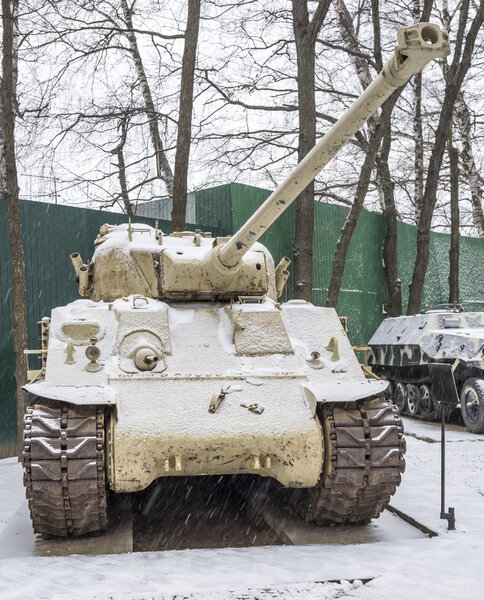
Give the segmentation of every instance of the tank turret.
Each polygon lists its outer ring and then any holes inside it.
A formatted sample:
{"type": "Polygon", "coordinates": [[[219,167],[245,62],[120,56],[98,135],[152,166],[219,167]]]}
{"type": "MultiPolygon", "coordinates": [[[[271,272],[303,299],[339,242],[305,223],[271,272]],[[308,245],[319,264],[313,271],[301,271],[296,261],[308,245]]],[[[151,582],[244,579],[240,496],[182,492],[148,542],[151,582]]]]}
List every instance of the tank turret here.
{"type": "Polygon", "coordinates": [[[82,296],[91,296],[52,310],[51,317],[42,319],[41,370],[33,373],[25,389],[38,398],[27,410],[24,434],[24,480],[35,532],[46,535],[71,536],[101,531],[108,526],[106,491],[125,493],[143,490],[160,477],[249,474],[272,478],[275,485],[301,489],[285,498],[293,511],[318,524],[364,522],[379,515],[398,486],[404,467],[405,442],[399,412],[384,396],[388,383],[365,378],[336,311],[300,300],[277,303],[287,279],[289,261],[284,257],[276,268],[270,252],[257,240],[386,98],[431,59],[448,53],[447,35],[431,24],[418,24],[398,31],[398,47],[383,71],[294,171],[232,238],[222,238],[198,231],[166,235],[155,227],[127,225],[101,227],[93,259],[86,265],[77,252],[71,256],[82,296]]]}
{"type": "Polygon", "coordinates": [[[446,56],[450,51],[447,33],[430,23],[419,23],[398,30],[397,44],[392,57],[385,65],[381,73],[260,207],[231,238],[212,238],[210,234],[199,232],[178,232],[169,236],[148,227],[117,227],[103,226],[96,242],[97,247],[91,266],[82,265],[77,253],[72,258],[79,280],[80,295],[90,295],[93,300],[111,301],[117,298],[136,293],[159,299],[208,300],[225,300],[236,299],[241,295],[269,295],[272,299],[281,294],[288,263],[288,258],[276,269],[269,253],[261,244],[255,245],[260,238],[356,132],[376,111],[395,89],[403,85],[433,59],[446,56]]]}

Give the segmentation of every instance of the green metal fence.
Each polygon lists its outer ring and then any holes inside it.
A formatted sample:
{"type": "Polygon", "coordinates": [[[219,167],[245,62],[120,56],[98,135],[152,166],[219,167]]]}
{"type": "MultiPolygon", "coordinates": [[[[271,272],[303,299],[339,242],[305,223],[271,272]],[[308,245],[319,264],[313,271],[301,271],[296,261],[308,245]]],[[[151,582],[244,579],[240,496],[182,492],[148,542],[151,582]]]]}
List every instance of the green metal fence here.
{"type": "MultiPolygon", "coordinates": [[[[126,221],[126,215],[21,200],[22,239],[25,253],[29,344],[30,348],[38,347],[36,322],[43,316],[48,316],[53,307],[65,304],[79,298],[69,254],[76,250],[86,260],[92,256],[93,241],[103,223],[118,224],[126,221]]],[[[384,317],[382,307],[387,298],[381,252],[385,231],[384,219],[379,215],[363,212],[351,243],[337,313],[349,316],[350,338],[354,344],[365,343],[384,317]]],[[[4,203],[0,200],[0,288],[2,296],[2,311],[0,323],[0,457],[15,454],[16,434],[16,409],[12,335],[10,319],[11,303],[11,272],[7,222],[4,203]]],[[[218,235],[232,234],[271,192],[263,189],[234,183],[196,192],[196,223],[192,227],[218,235]]],[[[321,305],[325,302],[335,245],[348,211],[346,207],[315,203],[314,265],[314,303],[321,305]]],[[[425,286],[423,305],[445,302],[448,296],[449,235],[433,233],[431,237],[430,263],[425,286]]],[[[461,299],[484,300],[484,240],[462,237],[461,242],[461,299]]],[[[276,263],[284,255],[292,259],[292,241],[294,234],[295,206],[294,204],[260,240],[273,252],[276,263]]],[[[415,257],[416,227],[399,223],[399,256],[403,295],[406,303],[415,257]]],[[[152,218],[134,217],[133,222],[155,224],[152,218]]],[[[292,298],[292,276],[286,288],[286,299],[292,298]]],[[[167,232],[172,228],[170,222],[160,221],[160,228],[167,232]]]]}
{"type": "MultiPolygon", "coordinates": [[[[126,215],[22,200],[20,206],[27,292],[27,315],[29,348],[39,348],[37,322],[44,316],[49,316],[53,307],[67,304],[79,298],[74,272],[69,256],[75,250],[87,261],[93,254],[93,241],[104,223],[117,224],[126,222],[126,215]]],[[[0,288],[2,296],[2,307],[0,325],[0,457],[9,456],[16,454],[16,403],[13,354],[13,336],[11,326],[11,302],[12,298],[11,271],[8,228],[4,201],[0,199],[0,288]]],[[[133,223],[146,223],[154,226],[156,220],[142,217],[133,217],[133,223]]],[[[171,232],[171,222],[159,220],[159,227],[166,232],[171,232]]],[[[35,359],[30,358],[33,368],[35,359]]]]}
{"type": "MultiPolygon", "coordinates": [[[[381,250],[385,234],[385,221],[381,215],[363,211],[350,245],[337,309],[338,313],[349,317],[349,337],[353,344],[363,344],[367,342],[385,316],[382,308],[387,299],[385,279],[381,250]]],[[[324,305],[326,298],[335,246],[349,209],[338,205],[316,202],[315,207],[314,254],[313,265],[313,302],[318,305],[324,305]]],[[[446,234],[431,233],[430,260],[425,283],[422,307],[448,301],[448,284],[450,236],[446,234]]],[[[484,239],[460,237],[460,294],[462,300],[484,300],[484,239]]],[[[230,185],[230,198],[232,218],[231,227],[234,232],[269,194],[267,190],[234,183],[230,185]]],[[[398,250],[404,309],[408,299],[408,291],[415,261],[417,231],[415,226],[399,223],[398,232],[398,250]]],[[[277,261],[284,254],[291,258],[294,227],[295,205],[260,239],[270,248],[277,261]]],[[[291,281],[286,289],[289,295],[292,289],[291,281]]]]}

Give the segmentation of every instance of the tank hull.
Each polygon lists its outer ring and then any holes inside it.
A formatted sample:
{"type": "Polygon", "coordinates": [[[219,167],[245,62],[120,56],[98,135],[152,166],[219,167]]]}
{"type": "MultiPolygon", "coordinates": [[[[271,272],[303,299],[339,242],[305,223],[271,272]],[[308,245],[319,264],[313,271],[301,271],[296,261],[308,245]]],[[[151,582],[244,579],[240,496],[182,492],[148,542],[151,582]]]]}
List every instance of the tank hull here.
{"type": "MultiPolygon", "coordinates": [[[[25,421],[24,442],[24,480],[34,531],[45,536],[77,536],[104,530],[108,527],[107,494],[104,475],[112,469],[112,444],[108,436],[115,418],[113,407],[74,405],[40,398],[28,411],[25,421]]],[[[399,483],[405,464],[403,457],[405,446],[401,421],[395,408],[381,397],[342,405],[326,403],[317,407],[317,417],[322,426],[325,452],[322,472],[314,487],[299,490],[299,494],[292,498],[291,508],[308,521],[313,521],[320,525],[340,523],[360,523],[378,517],[387,504],[399,483]]]]}
{"type": "Polygon", "coordinates": [[[81,300],[53,310],[50,326],[49,351],[45,380],[26,387],[37,396],[79,405],[102,404],[114,407],[108,431],[108,483],[115,492],[131,492],[145,488],[155,479],[164,476],[252,473],[273,477],[289,487],[313,487],[320,478],[324,457],[321,426],[315,410],[319,401],[348,402],[354,389],[354,399],[378,395],[384,389],[365,380],[335,311],[298,300],[279,305],[268,299],[260,303],[218,304],[211,303],[169,304],[145,297],[145,303],[131,297],[110,303],[81,300]],[[162,357],[154,370],[140,372],[133,364],[133,353],[144,344],[162,357]],[[92,331],[96,331],[100,357],[91,371],[85,352],[92,331]],[[328,347],[332,338],[339,339],[337,358],[328,347]],[[214,412],[209,411],[213,397],[222,399],[214,412]],[[70,341],[74,347],[69,360],[67,354],[70,341]],[[336,395],[341,385],[345,391],[341,398],[336,395]]]}
{"type": "Polygon", "coordinates": [[[389,318],[383,322],[369,341],[371,350],[368,356],[368,362],[374,372],[392,383],[392,399],[402,412],[416,418],[431,420],[440,419],[444,409],[446,419],[458,413],[459,407],[465,426],[474,433],[484,433],[484,398],[480,390],[484,385],[484,313],[439,310],[406,317],[389,318]],[[444,385],[437,390],[432,373],[435,365],[440,366],[440,372],[445,378],[444,385]]]}
{"type": "Polygon", "coordinates": [[[288,487],[311,487],[317,484],[322,468],[323,450],[321,428],[318,420],[314,416],[301,384],[301,377],[258,377],[255,385],[241,378],[199,378],[141,382],[112,381],[118,392],[118,418],[112,430],[115,468],[110,482],[115,492],[131,492],[145,488],[155,479],[163,476],[233,474],[250,473],[273,477],[288,487]],[[228,389],[227,395],[215,413],[208,413],[209,402],[215,391],[228,389]],[[245,407],[255,405],[264,411],[260,414],[245,407]],[[131,390],[135,384],[136,394],[131,390]]]}

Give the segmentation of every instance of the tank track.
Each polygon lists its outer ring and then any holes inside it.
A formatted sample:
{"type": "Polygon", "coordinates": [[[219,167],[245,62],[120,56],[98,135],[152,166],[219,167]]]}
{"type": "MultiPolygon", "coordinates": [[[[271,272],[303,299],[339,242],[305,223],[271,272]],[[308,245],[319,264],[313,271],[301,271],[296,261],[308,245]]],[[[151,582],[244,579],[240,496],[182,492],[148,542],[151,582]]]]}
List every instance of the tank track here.
{"type": "MultiPolygon", "coordinates": [[[[442,408],[443,407],[439,406],[429,413],[425,415],[419,414],[412,414],[405,410],[400,412],[400,414],[413,419],[421,421],[430,422],[437,422],[441,420],[442,414],[442,408]]],[[[445,413],[444,418],[447,423],[456,410],[456,406],[446,404],[444,407],[445,413]]]]}
{"type": "Polygon", "coordinates": [[[34,531],[47,537],[54,536],[62,537],[83,535],[105,530],[107,526],[106,493],[104,466],[104,409],[95,406],[79,407],[56,403],[48,400],[40,399],[36,404],[28,408],[24,420],[24,450],[23,454],[24,482],[34,531]]]}
{"type": "Polygon", "coordinates": [[[403,427],[397,408],[383,397],[358,403],[354,408],[343,408],[337,405],[324,405],[320,408],[319,415],[323,428],[325,440],[325,456],[323,474],[317,486],[309,490],[309,504],[301,498],[298,512],[308,521],[315,522],[319,525],[368,522],[370,519],[378,517],[390,500],[401,480],[401,475],[405,469],[404,455],[406,447],[403,435],[403,427]]]}

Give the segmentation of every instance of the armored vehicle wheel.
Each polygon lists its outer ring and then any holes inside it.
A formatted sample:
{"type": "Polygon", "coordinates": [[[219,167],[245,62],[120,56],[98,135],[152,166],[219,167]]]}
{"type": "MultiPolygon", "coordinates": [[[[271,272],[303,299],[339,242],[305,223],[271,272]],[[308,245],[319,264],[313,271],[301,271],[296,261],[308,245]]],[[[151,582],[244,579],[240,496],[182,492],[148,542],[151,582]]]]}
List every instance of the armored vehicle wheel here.
{"type": "Polygon", "coordinates": [[[409,414],[413,416],[419,413],[419,388],[414,384],[407,384],[405,393],[406,397],[406,408],[409,414]]]}
{"type": "Polygon", "coordinates": [[[79,407],[43,400],[28,409],[24,419],[24,451],[23,455],[24,481],[34,531],[45,536],[77,536],[104,530],[107,526],[106,497],[104,466],[104,409],[93,406],[79,407]]]}
{"type": "Polygon", "coordinates": [[[426,416],[430,414],[434,409],[434,404],[430,386],[426,384],[424,384],[419,387],[419,403],[420,411],[419,411],[421,415],[426,416]]]}
{"type": "Polygon", "coordinates": [[[405,387],[402,383],[398,382],[393,384],[393,388],[392,401],[396,405],[400,412],[404,412],[406,408],[406,392],[405,387]]]}
{"type": "Polygon", "coordinates": [[[464,423],[468,430],[473,433],[484,433],[484,379],[470,378],[465,381],[461,394],[461,412],[464,423]]]}
{"type": "Polygon", "coordinates": [[[308,490],[298,501],[298,511],[306,520],[315,522],[319,525],[366,522],[371,519],[378,517],[390,500],[400,482],[405,466],[404,458],[405,446],[402,423],[397,410],[387,399],[379,398],[372,400],[367,400],[350,409],[327,405],[320,408],[319,415],[323,428],[325,443],[325,456],[322,476],[317,486],[308,490]]]}
{"type": "Polygon", "coordinates": [[[385,400],[392,401],[393,394],[394,390],[394,383],[384,377],[381,377],[382,381],[387,381],[388,385],[387,389],[383,392],[382,396],[385,400]]]}

